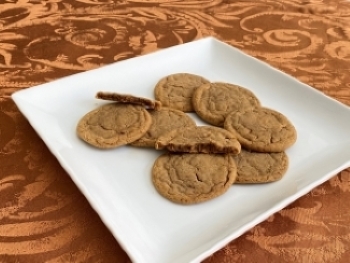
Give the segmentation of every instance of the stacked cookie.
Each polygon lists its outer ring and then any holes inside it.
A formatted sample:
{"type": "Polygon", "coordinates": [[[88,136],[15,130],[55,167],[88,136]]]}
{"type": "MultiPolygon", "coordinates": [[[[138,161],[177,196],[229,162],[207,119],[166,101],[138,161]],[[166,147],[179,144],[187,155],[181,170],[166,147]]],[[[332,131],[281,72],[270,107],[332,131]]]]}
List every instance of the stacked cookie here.
{"type": "Polygon", "coordinates": [[[288,158],[284,151],[296,141],[296,130],[287,118],[279,112],[263,107],[256,96],[248,89],[229,83],[211,82],[201,76],[187,73],[177,73],[162,78],[154,88],[155,100],[107,92],[99,92],[96,98],[116,101],[113,103],[107,104],[86,114],[79,122],[77,128],[77,133],[80,138],[92,145],[101,148],[107,148],[116,147],[127,144],[137,147],[150,147],[159,150],[167,150],[155,161],[152,171],[152,179],[155,187],[162,196],[176,203],[187,204],[202,202],[224,194],[233,183],[262,183],[271,182],[281,179],[288,167],[288,158]],[[208,124],[204,126],[198,126],[186,112],[194,112],[208,124]]]}
{"type": "Polygon", "coordinates": [[[193,95],[192,101],[195,112],[206,122],[213,125],[222,127],[234,134],[242,147],[242,151],[235,159],[238,169],[238,175],[236,183],[263,183],[276,181],[282,178],[286,171],[288,166],[288,157],[284,151],[295,143],[297,138],[297,133],[295,128],[289,120],[282,114],[276,111],[262,106],[258,98],[250,91],[245,88],[234,84],[217,82],[203,85],[196,89],[193,95]]]}

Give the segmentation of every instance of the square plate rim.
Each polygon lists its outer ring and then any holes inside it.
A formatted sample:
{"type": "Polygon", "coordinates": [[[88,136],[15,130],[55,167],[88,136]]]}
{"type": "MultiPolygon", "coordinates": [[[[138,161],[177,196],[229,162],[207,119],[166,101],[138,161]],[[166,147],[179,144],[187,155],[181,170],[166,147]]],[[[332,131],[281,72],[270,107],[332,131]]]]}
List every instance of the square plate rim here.
{"type": "MultiPolygon", "coordinates": [[[[197,262],[204,259],[208,256],[222,247],[248,230],[252,227],[266,219],[270,215],[280,210],[298,198],[302,196],[314,188],[314,187],[329,179],[333,175],[349,167],[350,165],[349,159],[336,169],[322,177],[319,181],[314,184],[307,187],[286,199],[282,200],[279,205],[273,207],[249,223],[242,226],[239,230],[218,242],[210,249],[200,254],[190,262],[197,262]]],[[[169,50],[173,50],[177,49],[181,46],[188,45],[196,45],[202,41],[206,41],[231,48],[256,61],[256,63],[261,63],[280,74],[282,74],[286,77],[298,82],[306,88],[310,89],[310,91],[315,92],[316,96],[320,96],[333,103],[345,110],[349,111],[349,107],[335,99],[327,96],[318,90],[311,87],[303,83],[289,75],[273,67],[268,64],[249,55],[240,50],[212,37],[207,37],[180,45],[171,47],[152,53],[118,62],[95,69],[92,71],[105,70],[105,67],[112,66],[115,64],[130,63],[141,58],[151,57],[157,55],[165,54],[169,50]]],[[[49,143],[44,140],[50,150],[58,160],[80,190],[88,200],[93,209],[99,214],[101,219],[111,231],[123,249],[127,252],[131,259],[137,260],[137,257],[134,258],[135,251],[127,245],[124,241],[119,239],[118,234],[114,232],[113,228],[108,221],[106,221],[103,215],[100,215],[100,210],[90,198],[84,185],[83,185],[71,174],[74,174],[70,166],[66,164],[64,160],[55,149],[51,147],[49,143]]],[[[79,74],[89,74],[89,71],[71,75],[51,82],[38,85],[27,89],[14,92],[11,96],[20,110],[30,122],[34,129],[36,130],[35,124],[31,123],[31,117],[27,116],[26,112],[22,107],[23,100],[28,92],[34,91],[34,89],[48,86],[52,84],[52,82],[60,82],[64,79],[73,78],[79,74]]],[[[41,131],[37,131],[39,135],[43,140],[43,135],[41,131]]]]}

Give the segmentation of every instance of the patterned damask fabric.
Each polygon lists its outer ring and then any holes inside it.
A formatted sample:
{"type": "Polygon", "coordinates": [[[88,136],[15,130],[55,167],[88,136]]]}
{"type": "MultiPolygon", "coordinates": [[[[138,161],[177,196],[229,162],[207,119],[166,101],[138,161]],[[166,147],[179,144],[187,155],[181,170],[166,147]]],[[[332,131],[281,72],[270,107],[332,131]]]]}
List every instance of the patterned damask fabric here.
{"type": "MultiPolygon", "coordinates": [[[[52,263],[79,262],[131,262],[128,257],[66,173],[11,100],[10,95],[15,91],[73,74],[208,36],[213,36],[295,77],[345,104],[350,105],[350,1],[320,0],[251,1],[217,0],[134,0],[125,1],[109,0],[0,0],[0,262],[33,263],[46,262],[52,263]]],[[[305,262],[348,263],[350,254],[350,168],[341,172],[306,195],[272,216],[206,259],[205,263],[240,262],[305,262]]]]}

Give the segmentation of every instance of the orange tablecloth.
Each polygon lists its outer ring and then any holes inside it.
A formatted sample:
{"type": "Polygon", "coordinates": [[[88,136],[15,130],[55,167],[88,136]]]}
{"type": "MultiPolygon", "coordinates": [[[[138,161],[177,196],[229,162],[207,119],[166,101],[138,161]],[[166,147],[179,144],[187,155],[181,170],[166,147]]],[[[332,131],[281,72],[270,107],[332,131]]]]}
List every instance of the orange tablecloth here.
{"type": "MultiPolygon", "coordinates": [[[[16,107],[10,96],[15,91],[108,64],[208,36],[213,36],[241,50],[282,70],[345,104],[350,105],[350,1],[322,0],[248,1],[220,0],[131,0],[127,1],[107,0],[0,0],[0,262],[131,262],[128,257],[49,150],[16,107]]],[[[341,172],[303,197],[261,223],[208,258],[204,262],[349,262],[350,254],[350,169],[341,172]]]]}

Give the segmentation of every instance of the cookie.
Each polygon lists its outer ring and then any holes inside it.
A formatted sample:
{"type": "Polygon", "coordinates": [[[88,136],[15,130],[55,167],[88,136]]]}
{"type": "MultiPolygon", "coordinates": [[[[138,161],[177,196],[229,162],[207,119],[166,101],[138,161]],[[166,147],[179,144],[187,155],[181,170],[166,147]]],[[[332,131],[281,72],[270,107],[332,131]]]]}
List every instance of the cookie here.
{"type": "Polygon", "coordinates": [[[78,136],[87,143],[99,148],[112,148],[127,144],[140,138],[148,130],[151,125],[152,121],[151,117],[147,110],[143,107],[138,105],[115,103],[108,103],[88,113],[81,118],[77,125],[76,131],[78,136]]]}
{"type": "Polygon", "coordinates": [[[114,92],[107,92],[101,91],[96,94],[96,98],[100,99],[113,101],[121,103],[125,103],[139,105],[143,106],[149,109],[158,109],[162,106],[160,102],[156,100],[152,100],[147,98],[139,97],[127,94],[122,94],[114,92]]]}
{"type": "Polygon", "coordinates": [[[282,152],[295,143],[297,137],[297,133],[295,128],[286,116],[274,110],[262,107],[249,111],[239,110],[235,112],[231,112],[227,117],[224,124],[225,129],[229,130],[235,134],[242,147],[252,151],[263,152],[282,152]]]}
{"type": "Polygon", "coordinates": [[[161,102],[163,106],[172,108],[186,112],[193,112],[194,110],[192,106],[192,96],[195,89],[201,85],[210,82],[204,78],[200,76],[188,73],[177,73],[175,74],[169,75],[161,79],[156,85],[154,91],[155,98],[161,102]]]}
{"type": "Polygon", "coordinates": [[[159,150],[166,149],[172,152],[203,153],[229,153],[234,155],[239,154],[241,148],[240,144],[234,135],[230,132],[222,128],[210,126],[194,126],[196,127],[181,128],[173,130],[159,137],[155,144],[155,148],[159,150]]]}
{"type": "Polygon", "coordinates": [[[152,181],[157,191],[164,197],[176,203],[185,204],[190,204],[197,203],[209,200],[219,196],[225,193],[235,181],[237,174],[236,165],[231,155],[225,154],[191,154],[187,153],[175,154],[171,154],[167,153],[162,155],[156,159],[152,171],[152,181]]]}
{"type": "Polygon", "coordinates": [[[204,84],[195,90],[192,99],[193,108],[200,118],[212,125],[223,127],[224,122],[226,117],[231,111],[235,111],[239,109],[246,110],[253,109],[260,106],[260,103],[257,97],[249,90],[240,86],[228,83],[218,82],[204,84]]]}
{"type": "Polygon", "coordinates": [[[273,153],[264,153],[252,152],[242,149],[240,154],[234,157],[237,167],[237,178],[235,183],[247,184],[260,183],[265,183],[277,181],[281,179],[286,172],[288,167],[289,162],[288,157],[285,152],[273,153]]]}
{"type": "Polygon", "coordinates": [[[171,131],[172,130],[179,128],[193,127],[197,125],[194,120],[184,112],[177,110],[164,107],[158,110],[150,110],[149,112],[152,118],[152,124],[146,133],[139,139],[131,143],[132,146],[146,147],[150,147],[155,148],[155,143],[158,138],[162,135],[171,131]]]}

